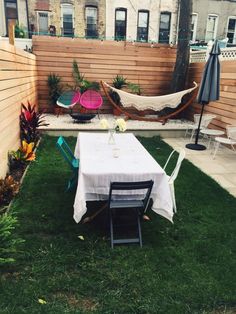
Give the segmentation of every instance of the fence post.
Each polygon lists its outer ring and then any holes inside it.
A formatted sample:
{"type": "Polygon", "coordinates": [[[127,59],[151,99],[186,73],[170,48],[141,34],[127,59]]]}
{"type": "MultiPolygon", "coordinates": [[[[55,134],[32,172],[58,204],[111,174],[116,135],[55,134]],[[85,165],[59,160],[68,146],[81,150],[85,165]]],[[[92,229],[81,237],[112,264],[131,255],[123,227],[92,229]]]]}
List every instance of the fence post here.
{"type": "Polygon", "coordinates": [[[14,45],[15,37],[15,21],[11,21],[8,26],[8,32],[9,40],[9,44],[14,45]]]}

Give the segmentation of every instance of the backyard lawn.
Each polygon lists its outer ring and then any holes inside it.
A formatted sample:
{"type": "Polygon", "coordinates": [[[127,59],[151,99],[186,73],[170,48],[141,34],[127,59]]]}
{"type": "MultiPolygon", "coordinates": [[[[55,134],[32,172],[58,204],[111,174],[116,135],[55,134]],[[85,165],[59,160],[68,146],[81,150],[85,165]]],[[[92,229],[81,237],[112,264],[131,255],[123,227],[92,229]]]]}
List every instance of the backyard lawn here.
{"type": "MultiPolygon", "coordinates": [[[[106,211],[89,224],[76,224],[73,219],[73,202],[75,192],[65,193],[66,183],[71,173],[55,146],[56,137],[43,137],[37,153],[36,161],[32,163],[25,178],[20,192],[16,198],[11,209],[17,217],[19,222],[16,232],[25,240],[16,256],[16,264],[1,270],[0,303],[0,314],[13,313],[51,313],[55,314],[66,313],[176,313],[236,313],[236,199],[185,159],[183,163],[176,185],[177,204],[178,212],[175,216],[173,224],[150,210],[149,215],[152,220],[143,222],[142,227],[144,245],[142,249],[137,245],[129,245],[117,246],[111,251],[106,211]]],[[[153,138],[138,138],[159,163],[163,166],[171,150],[158,136],[153,138]]],[[[72,148],[75,144],[75,138],[67,138],[72,148]]],[[[92,202],[89,209],[93,211],[97,204],[92,202]]]]}

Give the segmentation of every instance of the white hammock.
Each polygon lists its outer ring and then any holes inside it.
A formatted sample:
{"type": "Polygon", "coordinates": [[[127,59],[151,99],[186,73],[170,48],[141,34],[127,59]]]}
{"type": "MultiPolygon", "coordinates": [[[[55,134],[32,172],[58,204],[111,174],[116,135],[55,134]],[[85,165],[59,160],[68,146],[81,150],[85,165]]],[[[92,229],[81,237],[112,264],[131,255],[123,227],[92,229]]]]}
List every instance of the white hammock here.
{"type": "Polygon", "coordinates": [[[160,111],[165,108],[167,107],[172,108],[176,108],[181,102],[183,96],[193,91],[198,86],[196,82],[193,82],[194,86],[195,87],[185,90],[179,92],[166,95],[158,96],[142,96],[134,94],[129,93],[119,89],[117,89],[104,82],[105,85],[115,92],[120,96],[120,101],[124,108],[125,107],[133,107],[140,111],[150,109],[156,111],[160,111]]]}

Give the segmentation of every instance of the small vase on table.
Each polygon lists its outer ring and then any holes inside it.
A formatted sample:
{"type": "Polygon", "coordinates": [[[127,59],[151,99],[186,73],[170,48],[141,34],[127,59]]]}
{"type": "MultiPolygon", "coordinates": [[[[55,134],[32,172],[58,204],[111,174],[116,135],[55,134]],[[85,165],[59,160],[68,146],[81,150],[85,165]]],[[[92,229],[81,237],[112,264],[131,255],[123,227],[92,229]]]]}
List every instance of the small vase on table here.
{"type": "Polygon", "coordinates": [[[114,129],[109,129],[108,134],[109,138],[108,136],[108,144],[110,145],[114,145],[115,143],[115,136],[116,130],[114,129]]]}

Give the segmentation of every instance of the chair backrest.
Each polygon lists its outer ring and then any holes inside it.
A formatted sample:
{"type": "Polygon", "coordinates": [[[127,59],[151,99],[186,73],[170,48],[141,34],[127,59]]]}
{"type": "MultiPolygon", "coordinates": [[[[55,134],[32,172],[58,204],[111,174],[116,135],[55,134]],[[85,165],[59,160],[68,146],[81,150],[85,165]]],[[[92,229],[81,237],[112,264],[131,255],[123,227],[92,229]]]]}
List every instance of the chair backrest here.
{"type": "Polygon", "coordinates": [[[103,102],[102,96],[97,91],[91,90],[87,90],[81,95],[80,102],[81,106],[82,106],[87,109],[95,110],[100,108],[102,106],[103,102]]]}
{"type": "MultiPolygon", "coordinates": [[[[180,150],[177,162],[175,167],[172,173],[169,178],[169,180],[170,180],[174,181],[177,177],[183,160],[185,157],[186,153],[184,149],[180,149],[180,150]]],[[[171,158],[176,151],[177,150],[173,150],[169,156],[163,169],[165,170],[165,169],[171,158]]]]}
{"type": "Polygon", "coordinates": [[[80,92],[76,91],[66,91],[59,97],[57,101],[57,105],[62,107],[65,108],[71,108],[78,103],[79,103],[81,95],[80,92]]]}
{"type": "Polygon", "coordinates": [[[146,192],[144,192],[143,205],[143,209],[145,210],[148,204],[148,200],[149,200],[152,189],[154,182],[153,180],[148,180],[148,181],[128,182],[111,182],[110,187],[109,196],[109,200],[108,202],[110,207],[110,203],[112,200],[113,192],[116,191],[129,191],[134,190],[132,191],[139,190],[146,190],[146,192]]]}
{"type": "Polygon", "coordinates": [[[227,136],[229,139],[236,140],[236,126],[230,125],[229,124],[226,128],[227,134],[227,136]]]}
{"type": "Polygon", "coordinates": [[[219,46],[221,48],[226,48],[227,46],[227,42],[228,44],[229,38],[227,37],[221,40],[218,40],[219,46]]]}
{"type": "MultiPolygon", "coordinates": [[[[216,115],[208,114],[204,114],[202,115],[201,126],[203,128],[207,128],[208,126],[215,117],[216,119],[216,115]]],[[[194,114],[194,122],[197,126],[198,125],[200,117],[200,114],[194,114]]]]}
{"type": "Polygon", "coordinates": [[[73,171],[75,163],[74,162],[76,159],[73,154],[69,146],[65,140],[61,135],[58,139],[56,144],[59,150],[65,159],[72,169],[73,171]]]}

